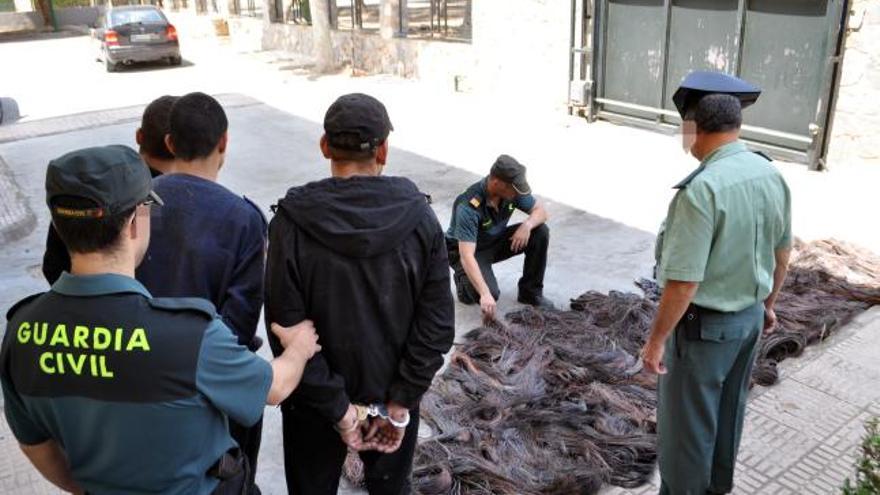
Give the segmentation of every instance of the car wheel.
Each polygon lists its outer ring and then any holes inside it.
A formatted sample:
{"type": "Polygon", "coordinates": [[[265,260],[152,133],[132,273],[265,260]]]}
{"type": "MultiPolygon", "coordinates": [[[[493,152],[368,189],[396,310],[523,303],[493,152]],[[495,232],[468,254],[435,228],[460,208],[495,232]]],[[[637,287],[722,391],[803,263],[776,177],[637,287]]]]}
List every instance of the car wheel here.
{"type": "Polygon", "coordinates": [[[105,58],[104,63],[105,61],[105,67],[107,72],[117,72],[118,70],[118,64],[113,63],[109,58],[105,58]]]}
{"type": "Polygon", "coordinates": [[[178,56],[171,56],[173,57],[169,57],[169,64],[173,66],[180,66],[182,63],[182,57],[178,56]]]}

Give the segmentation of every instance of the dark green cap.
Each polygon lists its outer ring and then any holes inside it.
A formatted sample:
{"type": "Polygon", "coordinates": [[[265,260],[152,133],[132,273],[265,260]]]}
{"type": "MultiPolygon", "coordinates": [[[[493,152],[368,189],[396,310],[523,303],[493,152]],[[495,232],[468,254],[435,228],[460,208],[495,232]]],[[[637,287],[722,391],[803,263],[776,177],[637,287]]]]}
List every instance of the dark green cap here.
{"type": "Polygon", "coordinates": [[[46,176],[46,197],[49,208],[55,215],[80,218],[100,218],[126,211],[144,202],[151,200],[161,205],[162,201],[152,189],[152,182],[149,170],[138,153],[124,145],[112,145],[101,147],[85,148],[62,155],[49,163],[46,176]],[[62,196],[76,197],[88,200],[95,206],[79,209],[55,205],[55,199],[62,196]]]}
{"type": "Polygon", "coordinates": [[[510,183],[519,195],[525,195],[530,194],[531,190],[526,178],[526,167],[509,155],[500,155],[496,160],[491,169],[490,174],[508,183],[510,183]]]}

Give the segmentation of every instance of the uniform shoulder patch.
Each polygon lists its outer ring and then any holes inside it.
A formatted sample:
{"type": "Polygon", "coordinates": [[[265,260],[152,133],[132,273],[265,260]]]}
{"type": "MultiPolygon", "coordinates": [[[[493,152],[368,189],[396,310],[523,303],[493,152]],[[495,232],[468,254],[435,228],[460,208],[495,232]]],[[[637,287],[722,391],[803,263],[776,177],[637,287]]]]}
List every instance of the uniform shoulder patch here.
{"type": "Polygon", "coordinates": [[[687,187],[693,179],[697,177],[701,173],[705,170],[705,165],[701,164],[699,167],[673,187],[675,189],[682,189],[687,187]]]}
{"type": "Polygon", "coordinates": [[[768,161],[770,161],[772,162],[773,160],[769,155],[761,151],[753,151],[755,154],[763,158],[768,161]]]}
{"type": "Polygon", "coordinates": [[[200,298],[150,298],[148,301],[150,306],[155,309],[173,312],[180,312],[191,311],[205,316],[209,321],[219,317],[215,307],[211,302],[200,298]]]}
{"type": "Polygon", "coordinates": [[[11,320],[15,313],[20,309],[32,302],[37,298],[46,292],[40,292],[28,296],[15,303],[8,311],[6,315],[7,321],[11,320]]]}
{"type": "Polygon", "coordinates": [[[468,203],[475,208],[479,208],[481,204],[481,201],[479,197],[472,197],[469,201],[468,203]]]}
{"type": "MultiPolygon", "coordinates": [[[[245,202],[251,206],[255,210],[259,213],[261,219],[264,227],[268,225],[267,219],[265,215],[258,205],[246,196],[242,196],[245,202]]],[[[277,205],[272,205],[271,209],[277,205]]],[[[273,211],[274,214],[274,210],[273,211]]]]}

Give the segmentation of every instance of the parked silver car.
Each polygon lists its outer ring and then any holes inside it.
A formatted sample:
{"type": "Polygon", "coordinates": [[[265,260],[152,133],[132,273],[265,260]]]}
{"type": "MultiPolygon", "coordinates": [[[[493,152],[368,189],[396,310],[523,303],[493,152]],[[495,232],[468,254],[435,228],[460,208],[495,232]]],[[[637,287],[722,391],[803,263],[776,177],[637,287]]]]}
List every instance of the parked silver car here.
{"type": "Polygon", "coordinates": [[[176,28],[171,24],[159,8],[149,5],[141,6],[123,6],[110,8],[99,17],[92,35],[98,46],[98,60],[104,62],[107,72],[114,72],[123,64],[128,65],[138,62],[145,62],[165,60],[172,65],[180,65],[182,61],[176,28]]]}

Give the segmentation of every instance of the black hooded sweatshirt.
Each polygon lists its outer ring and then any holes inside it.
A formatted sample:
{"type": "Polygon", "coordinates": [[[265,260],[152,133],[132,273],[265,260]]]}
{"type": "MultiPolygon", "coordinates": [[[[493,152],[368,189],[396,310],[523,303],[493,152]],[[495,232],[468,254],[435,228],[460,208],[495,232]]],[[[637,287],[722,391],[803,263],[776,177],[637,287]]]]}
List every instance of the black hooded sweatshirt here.
{"type": "MultiPolygon", "coordinates": [[[[299,386],[283,407],[309,408],[333,423],[343,418],[349,403],[366,404],[394,402],[415,409],[443,361],[443,355],[450,349],[454,336],[454,314],[444,233],[425,196],[407,178],[380,176],[358,176],[346,179],[330,178],[291,189],[280,202],[269,227],[269,245],[266,280],[266,326],[273,322],[288,326],[310,318],[314,323],[323,349],[308,362],[299,386]]],[[[276,356],[281,352],[279,341],[270,333],[270,343],[276,356]]]]}

